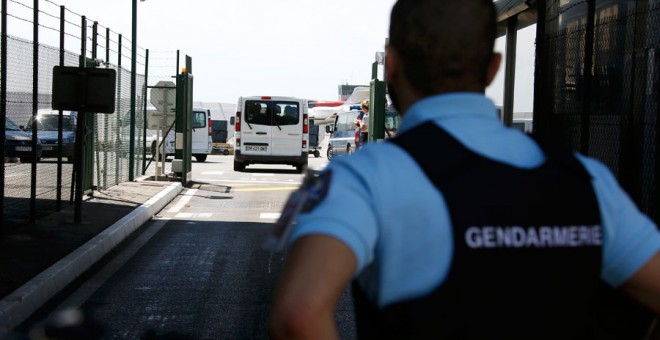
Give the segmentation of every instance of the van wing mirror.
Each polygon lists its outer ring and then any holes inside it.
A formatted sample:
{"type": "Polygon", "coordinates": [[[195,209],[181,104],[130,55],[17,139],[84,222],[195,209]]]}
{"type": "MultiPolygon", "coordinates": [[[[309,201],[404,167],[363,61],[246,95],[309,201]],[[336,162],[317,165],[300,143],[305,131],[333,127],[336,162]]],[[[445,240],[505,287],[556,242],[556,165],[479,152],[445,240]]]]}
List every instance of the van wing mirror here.
{"type": "Polygon", "coordinates": [[[330,125],[326,125],[325,128],[326,133],[331,133],[332,131],[332,129],[330,125]]]}
{"type": "Polygon", "coordinates": [[[233,125],[231,126],[235,125],[235,117],[233,116],[231,117],[230,118],[230,125],[233,125]]]}

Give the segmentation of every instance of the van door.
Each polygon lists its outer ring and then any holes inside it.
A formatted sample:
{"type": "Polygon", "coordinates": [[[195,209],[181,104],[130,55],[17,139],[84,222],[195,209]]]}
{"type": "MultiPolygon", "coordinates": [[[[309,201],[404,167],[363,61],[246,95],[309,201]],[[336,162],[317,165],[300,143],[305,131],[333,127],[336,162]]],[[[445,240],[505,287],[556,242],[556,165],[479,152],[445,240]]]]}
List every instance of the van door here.
{"type": "Polygon", "coordinates": [[[270,156],[272,152],[271,141],[271,132],[272,128],[271,123],[271,102],[260,100],[246,100],[244,104],[243,113],[243,121],[241,127],[242,154],[249,155],[270,156]]]}
{"type": "Polygon", "coordinates": [[[210,110],[206,109],[193,109],[192,118],[192,154],[210,154],[212,145],[211,146],[210,123],[210,110]]]}
{"type": "Polygon", "coordinates": [[[273,101],[272,130],[272,156],[293,156],[300,155],[302,151],[303,130],[302,113],[302,104],[297,101],[273,101]]]}

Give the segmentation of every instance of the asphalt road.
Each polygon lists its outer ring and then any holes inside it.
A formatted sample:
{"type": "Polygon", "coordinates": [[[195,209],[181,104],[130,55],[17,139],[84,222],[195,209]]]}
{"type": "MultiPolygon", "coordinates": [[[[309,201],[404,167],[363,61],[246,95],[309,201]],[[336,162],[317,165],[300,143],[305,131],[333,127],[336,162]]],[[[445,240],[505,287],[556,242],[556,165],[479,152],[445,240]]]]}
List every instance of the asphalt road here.
{"type": "MultiPolygon", "coordinates": [[[[211,155],[205,163],[193,162],[193,185],[185,190],[136,235],[123,245],[111,260],[60,300],[54,310],[60,311],[70,307],[82,308],[103,330],[105,339],[138,339],[153,335],[160,339],[169,336],[185,339],[267,339],[267,318],[274,289],[286,256],[286,252],[276,253],[263,249],[262,245],[288,196],[300,183],[302,178],[292,166],[266,165],[249,166],[243,173],[233,172],[233,156],[211,155]]],[[[349,290],[344,295],[336,315],[342,339],[355,338],[352,304],[349,290]]],[[[313,157],[309,159],[311,169],[320,169],[326,165],[327,159],[313,157]]],[[[36,321],[29,327],[40,328],[44,321],[36,321]]]]}

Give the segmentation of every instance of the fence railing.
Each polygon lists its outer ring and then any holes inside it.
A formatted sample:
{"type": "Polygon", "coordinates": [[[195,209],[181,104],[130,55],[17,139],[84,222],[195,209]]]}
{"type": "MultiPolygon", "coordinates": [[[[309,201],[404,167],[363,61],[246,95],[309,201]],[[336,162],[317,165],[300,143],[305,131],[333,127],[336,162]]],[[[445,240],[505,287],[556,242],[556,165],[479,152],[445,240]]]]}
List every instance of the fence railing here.
{"type": "MultiPolygon", "coordinates": [[[[143,175],[150,155],[147,151],[153,133],[145,129],[149,67],[154,81],[175,75],[178,52],[151,52],[156,56],[149,66],[149,50],[137,47],[136,93],[131,92],[131,42],[121,34],[49,0],[0,0],[2,4],[2,19],[0,53],[0,130],[3,140],[0,150],[4,156],[0,174],[0,209],[2,213],[0,232],[9,225],[32,221],[73,203],[73,185],[75,177],[71,155],[67,151],[74,139],[68,126],[61,123],[49,128],[41,127],[37,122],[51,107],[52,71],[54,66],[85,66],[90,59],[101,61],[100,67],[113,68],[117,73],[115,113],[111,114],[94,114],[76,123],[86,125],[84,188],[102,190],[143,175]],[[131,98],[135,98],[134,149],[133,160],[131,158],[131,98]],[[18,131],[9,128],[15,125],[24,130],[18,131]]],[[[67,115],[55,112],[58,121],[67,115]]]]}
{"type": "Polygon", "coordinates": [[[659,84],[660,66],[660,1],[599,1],[573,0],[541,2],[538,24],[534,119],[537,130],[543,134],[562,141],[573,149],[597,158],[610,167],[626,190],[642,210],[657,221],[660,219],[660,199],[657,186],[660,157],[660,151],[657,147],[658,130],[657,117],[660,110],[659,84]]]}

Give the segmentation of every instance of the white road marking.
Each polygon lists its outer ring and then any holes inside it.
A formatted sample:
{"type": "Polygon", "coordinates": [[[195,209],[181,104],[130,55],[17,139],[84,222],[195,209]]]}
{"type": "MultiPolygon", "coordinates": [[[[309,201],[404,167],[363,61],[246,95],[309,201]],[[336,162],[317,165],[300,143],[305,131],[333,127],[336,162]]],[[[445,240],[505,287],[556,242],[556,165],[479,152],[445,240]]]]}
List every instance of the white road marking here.
{"type": "Polygon", "coordinates": [[[277,219],[280,217],[281,213],[277,212],[279,213],[261,213],[260,216],[261,219],[277,219]]]}
{"type": "Polygon", "coordinates": [[[213,214],[211,213],[177,213],[174,218],[189,219],[193,218],[196,219],[209,219],[211,218],[213,214]]]}
{"type": "Polygon", "coordinates": [[[268,181],[262,180],[257,182],[254,180],[230,180],[208,179],[199,179],[196,181],[205,182],[218,182],[239,183],[261,184],[267,183],[272,184],[293,184],[291,183],[298,184],[302,184],[302,182],[300,181],[289,180],[273,181],[268,181]]]}
{"type": "Polygon", "coordinates": [[[258,177],[272,177],[275,175],[273,174],[254,174],[251,176],[258,177]]]}
{"type": "Polygon", "coordinates": [[[180,211],[190,200],[192,197],[197,191],[197,189],[189,189],[185,194],[173,207],[168,210],[168,212],[172,213],[176,213],[180,211]]]}
{"type": "Polygon", "coordinates": [[[222,175],[225,173],[222,171],[205,171],[200,174],[204,175],[222,175]]]}

